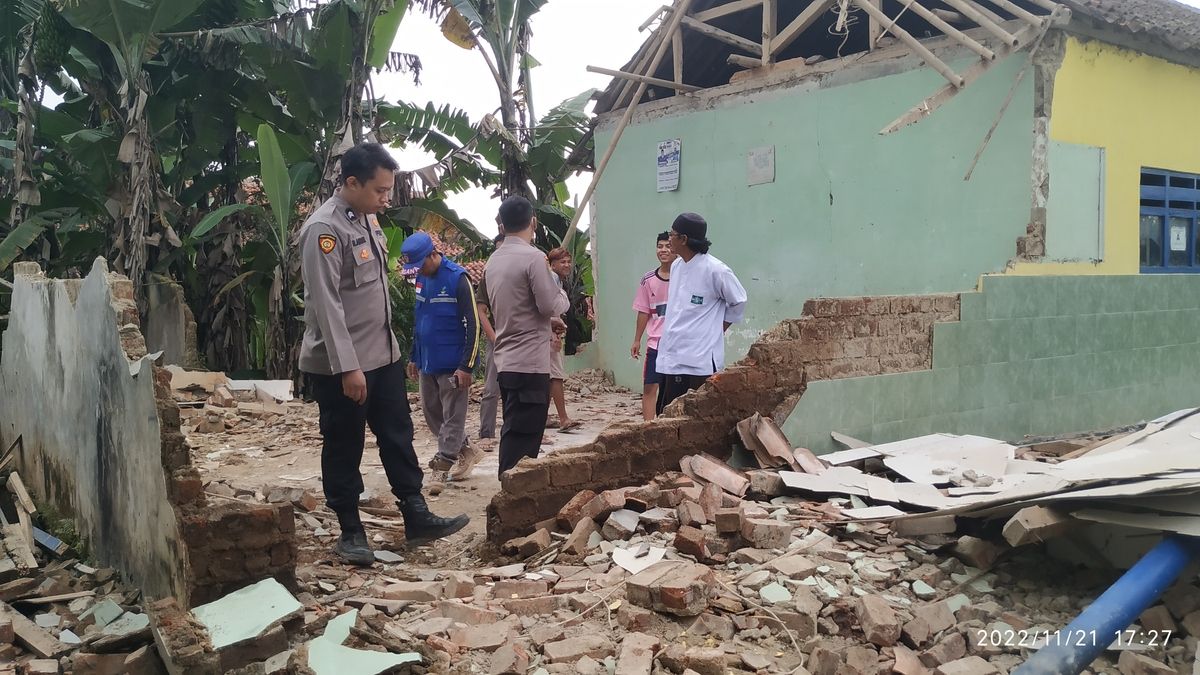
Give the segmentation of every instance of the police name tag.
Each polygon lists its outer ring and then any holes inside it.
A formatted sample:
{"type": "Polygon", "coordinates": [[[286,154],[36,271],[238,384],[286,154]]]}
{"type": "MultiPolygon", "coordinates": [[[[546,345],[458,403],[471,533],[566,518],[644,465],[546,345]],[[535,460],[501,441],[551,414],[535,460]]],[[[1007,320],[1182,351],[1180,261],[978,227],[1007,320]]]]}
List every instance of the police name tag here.
{"type": "Polygon", "coordinates": [[[692,295],[691,300],[691,304],[698,305],[702,305],[704,302],[704,297],[697,295],[692,295]]]}

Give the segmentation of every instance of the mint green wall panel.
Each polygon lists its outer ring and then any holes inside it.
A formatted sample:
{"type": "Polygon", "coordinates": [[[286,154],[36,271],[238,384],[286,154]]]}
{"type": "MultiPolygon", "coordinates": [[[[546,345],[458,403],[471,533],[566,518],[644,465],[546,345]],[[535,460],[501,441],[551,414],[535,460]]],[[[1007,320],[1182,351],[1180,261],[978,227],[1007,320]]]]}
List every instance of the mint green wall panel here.
{"type": "Polygon", "coordinates": [[[1047,162],[1051,178],[1046,217],[1046,255],[1048,259],[1068,261],[1090,261],[1103,259],[1104,214],[1103,210],[1104,200],[1105,153],[1102,148],[1052,141],[1047,146],[1047,162]]]}
{"type": "MultiPolygon", "coordinates": [[[[1029,220],[1031,200],[1033,88],[1029,77],[1023,81],[970,182],[962,179],[1025,58],[1003,62],[926,120],[888,136],[878,135],[881,128],[945,83],[927,67],[839,85],[831,75],[821,83],[727,97],[707,109],[639,119],[625,131],[594,197],[598,327],[596,337],[602,367],[613,370],[619,383],[640,388],[640,363],[628,357],[635,321],[630,305],[638,280],[655,265],[654,240],[682,210],[698,212],[709,220],[713,254],[734,268],[750,294],[747,322],[727,335],[727,361],[739,359],[760,333],[783,319],[799,316],[806,299],[822,296],[913,294],[974,290],[979,274],[1003,270],[1029,220]],[[656,143],[674,137],[682,140],[681,178],[679,191],[656,193],[656,143]],[[775,146],[776,182],[748,187],[746,164],[749,149],[775,146]]],[[[597,153],[603,153],[611,139],[611,124],[597,133],[597,153]]]]}
{"type": "Polygon", "coordinates": [[[869,442],[886,442],[933,432],[970,433],[1019,442],[1026,435],[1038,436],[1114,428],[1154,418],[1175,410],[1200,405],[1200,289],[1200,275],[1149,275],[1141,276],[1023,277],[985,276],[981,292],[962,294],[962,321],[934,325],[933,369],[901,374],[812,382],[783,427],[791,441],[821,453],[835,449],[829,432],[840,431],[869,442]]]}

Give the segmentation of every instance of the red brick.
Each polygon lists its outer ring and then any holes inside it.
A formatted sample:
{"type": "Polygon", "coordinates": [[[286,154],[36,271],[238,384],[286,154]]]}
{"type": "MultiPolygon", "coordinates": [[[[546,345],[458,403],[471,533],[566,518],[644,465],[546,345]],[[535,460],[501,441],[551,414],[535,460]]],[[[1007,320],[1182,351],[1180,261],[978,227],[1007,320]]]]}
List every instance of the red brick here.
{"type": "Polygon", "coordinates": [[[581,514],[584,507],[596,497],[596,493],[591,490],[582,490],[573,497],[558,512],[557,519],[558,525],[564,529],[573,529],[578,522],[583,517],[581,514]]]}
{"type": "Polygon", "coordinates": [[[605,519],[614,511],[624,508],[625,502],[625,492],[618,490],[607,490],[597,495],[584,506],[580,513],[583,518],[589,518],[597,521],[605,519]]]}
{"type": "Polygon", "coordinates": [[[533,464],[539,460],[522,460],[517,466],[504,472],[501,476],[501,487],[503,491],[514,494],[526,494],[544,489],[550,485],[550,477],[549,472],[544,464],[533,464]]]}
{"type": "Polygon", "coordinates": [[[586,456],[574,455],[567,455],[558,459],[549,465],[549,481],[551,485],[561,487],[568,487],[588,483],[592,478],[592,464],[586,456]]]}
{"type": "Polygon", "coordinates": [[[596,459],[592,467],[592,480],[598,482],[612,480],[625,477],[632,473],[630,462],[630,458],[627,454],[623,454],[622,449],[616,449],[596,459]]]}
{"type": "Polygon", "coordinates": [[[694,501],[686,500],[677,505],[676,512],[680,525],[693,527],[703,525],[708,521],[702,507],[694,501]]]}
{"type": "Polygon", "coordinates": [[[740,532],[741,512],[739,508],[721,508],[715,514],[715,520],[716,528],[719,533],[735,533],[740,532]]]}
{"type": "Polygon", "coordinates": [[[591,534],[597,531],[596,523],[591,518],[583,517],[577,523],[563,545],[563,552],[572,555],[582,556],[587,554],[588,550],[587,544],[590,538],[591,534]]]}
{"type": "Polygon", "coordinates": [[[470,625],[479,625],[496,623],[501,619],[500,615],[496,612],[455,601],[440,601],[437,606],[437,611],[440,616],[470,625]]]}
{"type": "Polygon", "coordinates": [[[704,531],[698,528],[686,525],[679,528],[672,545],[682,554],[690,555],[701,561],[705,560],[710,556],[706,544],[706,536],[704,531]]]}
{"type": "Polygon", "coordinates": [[[654,613],[647,609],[635,605],[631,603],[622,603],[617,612],[617,620],[618,624],[628,631],[639,632],[648,630],[654,619],[654,613]]]}
{"type": "Polygon", "coordinates": [[[491,652],[500,648],[509,638],[509,632],[505,630],[499,630],[494,626],[468,626],[460,628],[452,628],[449,632],[449,639],[459,647],[466,650],[480,650],[491,652]]]}
{"type": "Polygon", "coordinates": [[[630,602],[646,608],[681,616],[696,616],[708,606],[708,600],[715,583],[712,570],[704,565],[672,561],[657,564],[629,578],[626,585],[627,596],[630,602]]]}
{"type": "Polygon", "coordinates": [[[940,641],[929,649],[921,653],[919,658],[927,667],[932,668],[964,658],[966,654],[966,641],[961,633],[955,631],[949,633],[940,641]]]}
{"type": "Polygon", "coordinates": [[[936,634],[954,625],[956,620],[947,600],[941,600],[936,602],[916,607],[912,610],[914,617],[923,619],[929,627],[931,633],[936,634]]]}
{"type": "Polygon", "coordinates": [[[443,591],[444,596],[448,598],[470,598],[474,596],[475,585],[473,575],[467,572],[454,571],[449,573],[448,577],[444,584],[443,591]]]}
{"type": "Polygon", "coordinates": [[[559,596],[548,595],[546,596],[504,600],[501,604],[507,611],[519,616],[531,616],[552,614],[560,608],[559,596]]]}
{"type": "Polygon", "coordinates": [[[543,646],[543,652],[548,663],[574,663],[584,656],[599,660],[611,655],[614,650],[612,643],[605,638],[597,635],[585,635],[578,637],[548,643],[543,646]]]}
{"type": "Polygon", "coordinates": [[[417,602],[429,602],[439,600],[442,596],[444,582],[416,582],[402,581],[382,586],[376,587],[376,594],[380,597],[391,600],[405,600],[417,602]]]}
{"type": "Polygon", "coordinates": [[[661,640],[657,637],[636,632],[625,634],[622,640],[615,675],[651,675],[654,657],[661,644],[661,640]]]}
{"type": "Polygon", "coordinates": [[[487,672],[494,674],[524,674],[529,670],[530,656],[526,647],[519,642],[510,641],[493,653],[487,672]]]}
{"type": "Polygon", "coordinates": [[[545,595],[550,592],[547,582],[543,580],[502,580],[496,582],[493,588],[493,598],[500,599],[529,598],[545,595]]]}
{"type": "Polygon", "coordinates": [[[869,595],[862,598],[858,606],[858,617],[866,639],[873,644],[880,646],[888,646],[895,645],[901,635],[901,625],[895,612],[885,600],[878,596],[869,595]]]}
{"type": "Polygon", "coordinates": [[[772,519],[744,518],[741,525],[741,533],[743,538],[755,548],[764,549],[786,549],[791,542],[792,525],[772,519]]]}
{"type": "Polygon", "coordinates": [[[703,486],[699,502],[705,516],[706,522],[713,522],[716,516],[716,512],[722,508],[724,491],[718,486],[712,483],[703,486]]]}

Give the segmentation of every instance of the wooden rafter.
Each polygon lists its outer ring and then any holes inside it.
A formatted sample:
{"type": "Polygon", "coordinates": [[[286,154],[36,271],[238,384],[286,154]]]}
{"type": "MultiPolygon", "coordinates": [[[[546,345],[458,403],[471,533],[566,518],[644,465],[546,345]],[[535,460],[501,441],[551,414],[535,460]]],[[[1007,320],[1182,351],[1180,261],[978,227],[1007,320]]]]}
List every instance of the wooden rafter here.
{"type": "Polygon", "coordinates": [[[787,26],[779,32],[776,38],[771,44],[771,51],[773,56],[777,56],[789,46],[805,31],[813,25],[822,14],[826,12],[835,4],[836,0],[815,0],[806,8],[787,26]]]}
{"type": "Polygon", "coordinates": [[[777,17],[778,9],[777,0],[763,0],[762,5],[762,65],[766,66],[770,64],[774,61],[773,53],[771,47],[777,32],[777,17]]]}
{"type": "Polygon", "coordinates": [[[685,92],[692,92],[700,90],[700,87],[693,86],[639,74],[593,66],[587,66],[587,71],[630,80],[636,82],[657,86],[674,89],[685,92]]]}
{"type": "Polygon", "coordinates": [[[998,23],[993,21],[982,13],[968,0],[941,0],[953,7],[967,18],[976,23],[993,35],[1001,40],[1011,47],[1016,47],[1020,44],[1019,39],[1002,28],[998,23]]]}
{"type": "Polygon", "coordinates": [[[683,25],[700,33],[719,40],[753,54],[762,56],[762,45],[724,30],[720,29],[689,16],[684,16],[682,20],[683,25]]]}
{"type": "Polygon", "coordinates": [[[696,13],[694,16],[699,21],[707,22],[724,16],[756,7],[763,4],[764,0],[736,0],[723,5],[719,5],[710,9],[696,13]]]}
{"type": "Polygon", "coordinates": [[[994,60],[996,56],[994,52],[961,31],[921,4],[916,0],[899,0],[911,11],[927,21],[936,28],[957,41],[986,60],[994,60]]]}
{"type": "MultiPolygon", "coordinates": [[[[917,39],[898,25],[891,25],[890,32],[905,43],[927,63],[941,74],[955,87],[962,87],[965,83],[963,77],[958,74],[917,39]]],[[[853,3],[862,9],[871,17],[883,24],[893,23],[885,13],[873,4],[873,0],[852,0],[853,3]]]]}

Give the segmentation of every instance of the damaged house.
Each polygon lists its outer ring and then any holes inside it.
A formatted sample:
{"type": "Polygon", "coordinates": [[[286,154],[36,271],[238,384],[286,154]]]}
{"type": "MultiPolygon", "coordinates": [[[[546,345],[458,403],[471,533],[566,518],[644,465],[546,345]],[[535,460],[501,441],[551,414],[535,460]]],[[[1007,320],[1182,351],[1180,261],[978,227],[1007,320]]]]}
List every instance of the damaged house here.
{"type": "Polygon", "coordinates": [[[684,210],[706,216],[714,253],[738,273],[751,297],[746,323],[728,331],[729,363],[744,355],[767,328],[806,315],[808,341],[840,338],[802,355],[809,385],[785,428],[792,440],[818,451],[833,449],[830,430],[878,443],[938,431],[981,433],[999,438],[1069,432],[1156,417],[1197,398],[1195,340],[1200,297],[1197,215],[1200,150],[1190,141],[1200,89],[1200,12],[1170,0],[804,0],[681,0],[661,10],[657,29],[598,99],[597,158],[612,150],[594,196],[599,365],[627,386],[636,383],[640,365],[626,356],[633,326],[628,305],[638,281],[652,263],[652,238],[684,210]],[[960,296],[931,325],[905,314],[931,294],[960,296]],[[864,298],[906,296],[876,303],[806,301],[817,298],[864,298]],[[659,145],[677,143],[678,157],[659,160],[659,145]]]}

